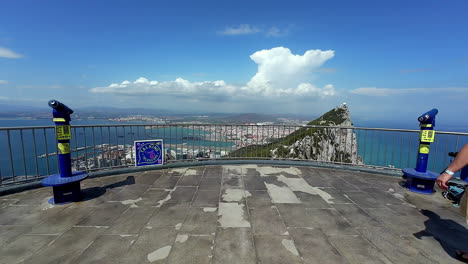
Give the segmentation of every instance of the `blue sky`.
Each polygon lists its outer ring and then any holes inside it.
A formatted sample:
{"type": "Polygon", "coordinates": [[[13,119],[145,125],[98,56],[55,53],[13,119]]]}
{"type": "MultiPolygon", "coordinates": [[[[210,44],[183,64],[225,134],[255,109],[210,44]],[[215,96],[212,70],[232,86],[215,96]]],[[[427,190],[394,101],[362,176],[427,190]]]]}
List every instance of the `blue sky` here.
{"type": "Polygon", "coordinates": [[[353,114],[357,118],[373,120],[384,117],[412,120],[420,113],[435,107],[439,109],[441,119],[457,121],[457,114],[466,110],[465,103],[468,93],[468,1],[218,1],[2,1],[0,9],[0,102],[17,100],[22,104],[42,105],[53,97],[76,107],[100,104],[106,106],[160,108],[175,110],[218,112],[307,113],[319,115],[346,100],[353,114]]]}

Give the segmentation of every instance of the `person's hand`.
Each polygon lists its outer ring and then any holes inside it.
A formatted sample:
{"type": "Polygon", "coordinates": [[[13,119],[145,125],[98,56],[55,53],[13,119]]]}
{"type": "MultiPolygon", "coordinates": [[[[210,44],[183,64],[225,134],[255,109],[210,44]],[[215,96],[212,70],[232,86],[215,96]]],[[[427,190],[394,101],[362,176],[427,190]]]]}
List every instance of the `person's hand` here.
{"type": "Polygon", "coordinates": [[[452,177],[452,176],[444,172],[437,178],[436,182],[438,186],[442,189],[447,190],[448,188],[447,183],[452,177]]]}

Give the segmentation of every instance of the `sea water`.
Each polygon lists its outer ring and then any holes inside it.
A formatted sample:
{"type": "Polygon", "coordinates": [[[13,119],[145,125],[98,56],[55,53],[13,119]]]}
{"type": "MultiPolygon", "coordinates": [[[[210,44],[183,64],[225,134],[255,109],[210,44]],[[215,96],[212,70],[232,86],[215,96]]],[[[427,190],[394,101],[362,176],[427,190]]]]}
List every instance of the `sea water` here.
{"type": "MultiPolygon", "coordinates": [[[[366,164],[384,167],[407,168],[415,168],[419,150],[419,127],[417,121],[414,125],[404,124],[394,124],[394,129],[406,129],[415,130],[416,132],[382,131],[368,130],[355,130],[356,132],[358,147],[358,154],[366,164]]],[[[462,146],[468,143],[468,136],[462,135],[450,135],[437,133],[441,131],[452,132],[460,132],[464,133],[468,132],[468,127],[459,125],[453,126],[446,125],[438,126],[436,125],[435,129],[436,133],[434,142],[430,143],[430,149],[427,167],[428,170],[438,173],[442,172],[449,165],[453,158],[448,156],[448,152],[458,152],[462,146]]],[[[369,123],[357,124],[361,127],[382,127],[381,124],[369,123]]],[[[458,177],[459,173],[454,176],[458,177]]]]}
{"type": "MultiPolygon", "coordinates": [[[[85,155],[89,158],[100,151],[93,146],[108,144],[112,146],[131,145],[137,140],[164,139],[165,147],[177,151],[182,149],[195,151],[210,148],[218,152],[231,149],[236,143],[222,136],[213,137],[201,126],[197,125],[181,127],[165,127],[151,126],[145,123],[146,126],[86,127],[72,128],[71,150],[88,146],[92,147],[71,152],[72,157],[77,157],[85,155]]],[[[0,120],[0,127],[48,126],[49,128],[34,129],[34,134],[31,129],[20,130],[0,131],[0,175],[6,176],[17,175],[47,175],[57,173],[58,169],[56,155],[43,156],[47,153],[57,152],[53,124],[50,119],[38,120],[16,120],[0,120]],[[8,145],[8,136],[11,140],[8,145]]],[[[419,142],[419,132],[404,132],[363,130],[355,129],[357,145],[358,154],[365,164],[384,167],[407,168],[415,168],[419,142]]],[[[447,152],[457,152],[464,144],[468,143],[468,136],[463,136],[436,134],[435,142],[431,144],[428,165],[428,170],[439,172],[445,169],[451,160],[447,152]]],[[[143,124],[141,123],[125,123],[106,120],[73,120],[72,125],[114,125],[143,124]]],[[[369,123],[356,125],[363,127],[378,127],[378,124],[369,123]]],[[[452,129],[460,132],[467,131],[462,127],[457,127],[452,129]]],[[[417,123],[415,127],[403,126],[397,128],[418,129],[417,123]]],[[[449,131],[450,127],[446,127],[445,131],[449,131]]]]}
{"type": "MultiPolygon", "coordinates": [[[[165,150],[174,150],[178,155],[181,149],[194,152],[198,150],[212,149],[211,151],[219,151],[231,149],[235,143],[227,140],[224,136],[211,136],[209,132],[204,130],[202,126],[196,125],[172,127],[154,126],[140,122],[130,123],[116,122],[105,120],[73,120],[72,125],[77,126],[91,125],[95,127],[72,127],[72,137],[70,144],[72,158],[83,156],[89,159],[100,153],[99,145],[106,144],[112,147],[127,146],[132,146],[136,140],[164,139],[165,150]],[[141,124],[137,126],[118,126],[121,125],[134,125],[141,124]],[[97,125],[105,125],[101,127],[97,125]]],[[[58,172],[58,166],[56,154],[57,150],[53,124],[50,120],[0,120],[0,127],[14,128],[19,127],[47,127],[34,129],[16,129],[0,131],[0,175],[7,177],[13,175],[50,175],[58,172]],[[47,153],[52,154],[47,157],[47,153]]]]}

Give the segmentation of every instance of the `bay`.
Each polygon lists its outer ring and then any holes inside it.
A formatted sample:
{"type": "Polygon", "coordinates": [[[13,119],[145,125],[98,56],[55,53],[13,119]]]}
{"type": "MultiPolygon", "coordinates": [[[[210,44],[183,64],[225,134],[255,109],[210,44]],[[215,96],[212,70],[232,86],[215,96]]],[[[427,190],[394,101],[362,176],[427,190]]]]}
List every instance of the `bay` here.
{"type": "MultiPolygon", "coordinates": [[[[133,151],[130,147],[138,140],[164,139],[164,151],[174,153],[177,158],[184,158],[182,151],[189,151],[193,153],[203,149],[219,153],[232,147],[234,142],[227,141],[225,137],[215,136],[205,130],[204,126],[193,125],[189,126],[167,127],[160,125],[155,126],[139,122],[115,122],[107,120],[78,120],[72,120],[72,137],[70,144],[72,159],[83,159],[87,161],[107,150],[108,154],[114,152],[126,152],[133,155],[133,151]]],[[[0,127],[12,129],[0,130],[0,174],[3,178],[20,175],[27,177],[31,175],[48,175],[58,173],[58,167],[56,155],[57,150],[53,124],[50,120],[0,120],[0,127]]],[[[104,164],[97,164],[97,158],[92,161],[95,166],[112,166],[126,165],[108,161],[104,164]]],[[[75,166],[81,165],[76,162],[75,166]]],[[[86,164],[88,167],[93,164],[86,164]]]]}
{"type": "MultiPolygon", "coordinates": [[[[111,147],[117,148],[125,145],[130,146],[136,140],[164,139],[165,149],[176,152],[177,158],[188,158],[183,154],[187,152],[195,153],[202,150],[211,149],[217,153],[232,149],[236,142],[216,133],[210,134],[209,129],[201,125],[192,125],[181,127],[150,126],[146,123],[136,122],[117,122],[106,120],[90,119],[84,120],[76,119],[71,122],[75,126],[96,126],[94,127],[73,127],[72,132],[71,149],[78,150],[71,153],[73,158],[84,156],[90,158],[100,151],[98,146],[106,144],[111,147]],[[113,125],[101,127],[97,125],[113,125]],[[139,126],[123,126],[125,125],[141,125],[139,126]]],[[[58,172],[56,154],[47,157],[43,154],[56,152],[56,144],[53,126],[53,122],[49,119],[30,120],[26,119],[18,119],[8,120],[2,119],[0,123],[0,127],[40,127],[47,126],[51,128],[42,128],[18,130],[0,130],[0,175],[6,176],[15,175],[50,175],[58,172]]],[[[419,141],[419,133],[366,130],[355,129],[357,144],[358,153],[365,164],[383,167],[408,168],[414,168],[416,164],[419,141]]],[[[464,144],[468,143],[468,137],[460,135],[448,135],[436,134],[435,142],[431,144],[428,163],[428,169],[439,173],[450,163],[451,158],[446,154],[458,151],[464,144]]],[[[452,126],[453,131],[466,132],[465,127],[461,126],[452,126]]],[[[381,125],[369,123],[356,125],[362,127],[377,127],[381,125]]],[[[418,129],[418,127],[404,126],[408,129],[418,129]]],[[[443,125],[437,129],[443,129],[443,125]]]]}

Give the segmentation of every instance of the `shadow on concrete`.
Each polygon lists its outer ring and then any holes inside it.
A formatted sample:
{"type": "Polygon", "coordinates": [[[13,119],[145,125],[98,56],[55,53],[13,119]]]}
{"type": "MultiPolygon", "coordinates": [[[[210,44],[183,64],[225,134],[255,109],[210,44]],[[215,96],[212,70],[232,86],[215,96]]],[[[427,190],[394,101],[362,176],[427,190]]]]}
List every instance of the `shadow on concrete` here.
{"type": "Polygon", "coordinates": [[[450,219],[443,219],[436,213],[432,211],[423,209],[419,211],[428,218],[424,223],[425,229],[413,234],[416,238],[420,239],[424,236],[431,236],[438,241],[443,249],[451,256],[455,258],[457,249],[466,252],[468,251],[468,230],[462,225],[450,219]]]}
{"type": "Polygon", "coordinates": [[[126,179],[119,182],[114,183],[103,186],[97,187],[93,187],[85,189],[82,190],[82,200],[80,201],[86,201],[90,200],[95,199],[105,194],[108,189],[111,189],[125,186],[135,184],[135,180],[134,176],[128,176],[126,179]]]}
{"type": "Polygon", "coordinates": [[[398,182],[401,187],[406,188],[407,188],[408,185],[406,180],[402,181],[400,181],[398,182]]]}

